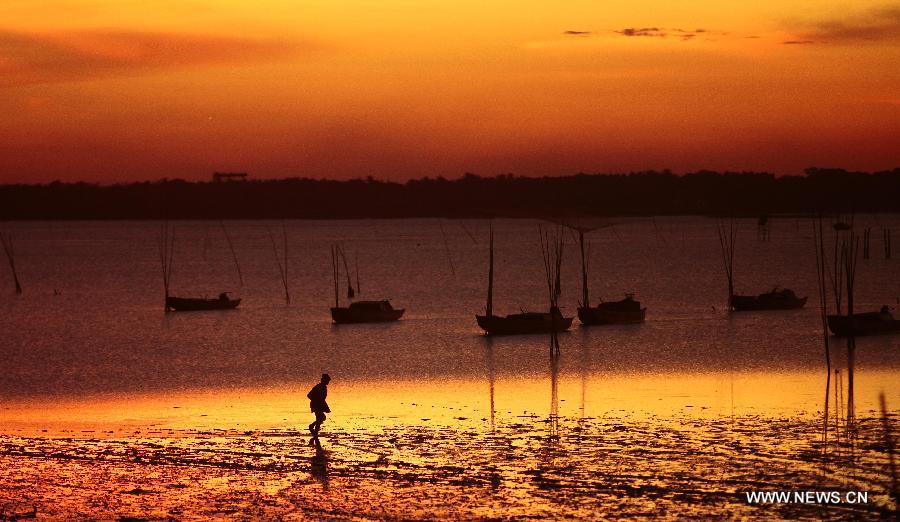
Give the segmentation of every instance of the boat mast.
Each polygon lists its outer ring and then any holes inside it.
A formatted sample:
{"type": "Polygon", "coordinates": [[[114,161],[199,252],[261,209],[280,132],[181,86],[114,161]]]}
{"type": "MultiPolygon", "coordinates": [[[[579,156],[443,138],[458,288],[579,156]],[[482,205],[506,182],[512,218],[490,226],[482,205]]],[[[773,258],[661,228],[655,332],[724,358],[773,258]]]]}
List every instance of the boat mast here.
{"type": "Polygon", "coordinates": [[[493,316],[492,309],[493,280],[494,278],[494,247],[493,228],[491,223],[489,231],[489,267],[486,311],[486,315],[489,317],[493,316]]]}
{"type": "Polygon", "coordinates": [[[582,276],[583,287],[582,306],[589,309],[589,298],[588,285],[586,261],[584,238],[584,231],[579,228],[579,241],[581,258],[582,276]]]}
{"type": "Polygon", "coordinates": [[[717,231],[722,254],[723,264],[727,279],[728,287],[728,295],[727,308],[729,311],[733,310],[734,285],[733,283],[734,279],[733,274],[736,236],[737,232],[735,226],[733,218],[729,218],[727,222],[720,219],[717,222],[717,231]]]}
{"type": "Polygon", "coordinates": [[[334,286],[335,308],[340,307],[339,298],[339,268],[337,256],[337,246],[332,244],[331,249],[332,262],[333,278],[334,286]]]}
{"type": "Polygon", "coordinates": [[[164,311],[169,312],[171,308],[169,305],[170,289],[170,282],[172,270],[172,263],[174,252],[174,232],[167,219],[161,226],[158,239],[159,257],[161,264],[164,286],[165,298],[164,311]]]}
{"type": "Polygon", "coordinates": [[[15,262],[15,254],[12,234],[6,234],[0,229],[0,242],[7,257],[9,265],[11,269],[15,288],[16,295],[22,295],[22,288],[17,274],[15,262]]]}

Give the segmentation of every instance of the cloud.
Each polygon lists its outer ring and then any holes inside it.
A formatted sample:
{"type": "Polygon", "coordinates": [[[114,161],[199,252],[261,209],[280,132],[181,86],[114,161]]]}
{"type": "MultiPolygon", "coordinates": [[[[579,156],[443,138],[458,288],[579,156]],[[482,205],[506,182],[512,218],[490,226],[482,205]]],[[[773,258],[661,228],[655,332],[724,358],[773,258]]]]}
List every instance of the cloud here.
{"type": "Polygon", "coordinates": [[[582,36],[584,37],[593,35],[591,31],[582,31],[572,30],[568,30],[563,32],[563,34],[571,36],[582,36]]]}
{"type": "Polygon", "coordinates": [[[674,32],[677,33],[676,36],[683,40],[690,40],[694,38],[707,32],[707,30],[702,28],[692,30],[678,29],[674,29],[674,32]]]}
{"type": "Polygon", "coordinates": [[[791,32],[795,36],[792,41],[808,43],[846,43],[887,42],[900,43],[900,5],[872,9],[866,12],[837,19],[820,20],[816,22],[801,24],[806,26],[791,32]]]}
{"type": "Polygon", "coordinates": [[[787,40],[782,42],[782,44],[789,45],[800,45],[813,44],[816,42],[812,40],[787,40]]]}
{"type": "Polygon", "coordinates": [[[296,53],[305,48],[312,49],[312,45],[278,40],[180,33],[113,31],[98,31],[48,34],[20,33],[0,30],[0,86],[5,86],[131,75],[154,70],[189,66],[243,63],[276,60],[296,53]]]}
{"type": "Polygon", "coordinates": [[[666,33],[659,28],[655,27],[632,28],[627,28],[615,31],[617,33],[627,37],[665,37],[666,33]]]}
{"type": "Polygon", "coordinates": [[[704,28],[691,29],[675,28],[671,29],[656,27],[642,27],[638,28],[632,27],[612,31],[624,37],[647,37],[666,38],[671,37],[686,41],[694,39],[699,36],[713,36],[711,35],[721,36],[728,35],[724,32],[711,31],[704,28]]]}

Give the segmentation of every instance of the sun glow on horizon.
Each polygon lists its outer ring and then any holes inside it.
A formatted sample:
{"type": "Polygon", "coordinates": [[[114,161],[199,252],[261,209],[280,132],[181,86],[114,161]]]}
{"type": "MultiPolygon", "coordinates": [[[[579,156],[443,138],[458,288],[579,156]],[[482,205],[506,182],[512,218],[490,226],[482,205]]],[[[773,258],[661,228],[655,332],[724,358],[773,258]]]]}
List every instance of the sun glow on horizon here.
{"type": "Polygon", "coordinates": [[[257,177],[376,177],[392,179],[465,173],[544,175],[670,168],[680,171],[704,168],[771,171],[791,175],[813,165],[869,170],[893,168],[900,162],[900,6],[890,2],[801,1],[729,5],[705,0],[674,4],[657,0],[604,2],[574,1],[563,6],[547,2],[315,2],[262,1],[116,2],[109,0],[55,0],[46,2],[5,2],[0,8],[0,108],[6,116],[0,126],[0,182],[43,182],[55,179],[110,182],[167,177],[205,178],[214,170],[243,170],[257,177]]]}

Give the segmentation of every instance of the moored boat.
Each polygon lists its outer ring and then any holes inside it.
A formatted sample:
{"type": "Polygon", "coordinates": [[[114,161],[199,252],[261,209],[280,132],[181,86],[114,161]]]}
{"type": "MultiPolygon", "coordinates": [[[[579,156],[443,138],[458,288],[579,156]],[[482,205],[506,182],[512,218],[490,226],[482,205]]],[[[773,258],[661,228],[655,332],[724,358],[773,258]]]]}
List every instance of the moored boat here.
{"type": "Polygon", "coordinates": [[[624,299],[617,301],[600,302],[597,306],[590,306],[590,299],[588,285],[588,256],[586,252],[584,234],[591,229],[574,227],[578,232],[581,256],[582,282],[582,298],[578,308],[578,316],[581,323],[585,326],[619,324],[632,324],[645,322],[646,307],[641,307],[641,302],[634,300],[634,293],[626,293],[624,299]]]}
{"type": "Polygon", "coordinates": [[[776,286],[772,291],[754,296],[736,295],[732,295],[730,301],[731,306],[734,311],[748,311],[779,310],[798,309],[803,307],[807,301],[807,297],[800,298],[791,289],[780,289],[776,286]]]}
{"type": "Polygon", "coordinates": [[[641,303],[634,299],[634,294],[626,294],[624,299],[618,301],[602,302],[593,307],[587,306],[582,306],[578,308],[578,315],[579,319],[583,325],[631,324],[645,322],[646,307],[641,307],[641,303]]]}
{"type": "Polygon", "coordinates": [[[332,319],[335,324],[349,324],[390,322],[400,320],[406,309],[394,309],[388,300],[363,300],[351,302],[345,307],[341,307],[339,287],[341,277],[340,268],[343,263],[347,282],[347,299],[353,299],[359,291],[359,273],[357,265],[357,278],[355,291],[352,285],[349,268],[343,248],[337,244],[331,248],[334,288],[334,306],[330,308],[332,319]]]}
{"type": "Polygon", "coordinates": [[[385,322],[398,321],[404,313],[405,309],[394,309],[388,300],[382,300],[380,301],[358,301],[350,303],[348,307],[331,307],[331,313],[334,323],[339,324],[385,322]]]}
{"type": "Polygon", "coordinates": [[[557,307],[549,312],[524,312],[505,316],[487,315],[476,315],[476,320],[479,326],[489,335],[508,335],[531,334],[558,332],[566,331],[570,328],[574,318],[570,317],[564,317],[557,307]]]}
{"type": "MultiPolygon", "coordinates": [[[[555,302],[555,298],[559,291],[558,283],[554,286],[554,276],[551,272],[553,268],[550,263],[550,258],[546,260],[551,303],[549,312],[523,312],[505,316],[493,315],[493,297],[494,252],[493,237],[493,231],[491,227],[489,242],[489,268],[486,311],[485,315],[476,315],[476,323],[483,329],[487,335],[513,335],[561,332],[570,329],[574,317],[564,317],[555,302]]],[[[558,272],[561,252],[557,250],[557,258],[556,269],[558,272]]]]}
{"type": "Polygon", "coordinates": [[[895,320],[886,305],[880,312],[874,312],[858,313],[851,316],[839,315],[828,315],[827,320],[829,328],[835,336],[839,337],[877,335],[900,333],[900,320],[895,320]]]}
{"type": "Polygon", "coordinates": [[[166,306],[167,310],[178,311],[195,311],[224,310],[235,309],[241,302],[241,298],[233,299],[229,297],[227,292],[223,292],[215,299],[201,298],[166,297],[166,306]]]}

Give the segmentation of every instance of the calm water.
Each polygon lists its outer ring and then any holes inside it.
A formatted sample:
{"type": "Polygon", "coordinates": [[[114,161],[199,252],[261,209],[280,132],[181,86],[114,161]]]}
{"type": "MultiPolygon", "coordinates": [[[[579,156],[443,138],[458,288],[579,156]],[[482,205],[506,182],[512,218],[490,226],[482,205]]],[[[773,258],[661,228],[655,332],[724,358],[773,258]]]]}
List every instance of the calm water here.
{"type": "MultiPolygon", "coordinates": [[[[16,298],[5,263],[0,271],[0,398],[0,428],[51,427],[56,424],[155,422],[181,427],[295,424],[308,416],[305,393],[324,370],[333,376],[330,401],[335,421],[372,417],[373,422],[422,422],[421,418],[453,418],[457,407],[487,418],[493,403],[498,415],[549,414],[554,381],[560,416],[589,416],[624,410],[639,415],[700,415],[813,413],[822,407],[824,361],[815,282],[815,261],[809,221],[775,220],[770,242],[759,242],[753,221],[742,222],[736,257],[736,288],[739,293],[758,293],[778,284],[810,297],[808,308],[792,312],[724,314],[726,287],[713,220],[701,218],[619,219],[614,227],[591,232],[591,298],[617,299],[632,291],[649,308],[644,325],[576,328],[560,337],[562,353],[557,369],[550,365],[548,338],[541,336],[486,339],[472,317],[484,308],[487,260],[487,222],[471,220],[286,221],[289,249],[288,274],[292,303],[286,306],[268,229],[280,243],[281,222],[227,222],[244,280],[241,287],[225,236],[217,223],[176,222],[172,294],[213,296],[226,289],[245,299],[237,311],[165,314],[157,246],[158,222],[13,223],[24,295],[16,298]],[[329,314],[333,293],[329,244],[341,240],[353,267],[358,256],[362,299],[387,298],[408,312],[396,324],[332,326],[329,314]]],[[[495,313],[545,309],[547,300],[536,220],[496,220],[495,313]]],[[[879,391],[885,391],[893,410],[900,401],[900,335],[858,340],[857,403],[860,410],[874,409],[879,391]]],[[[877,227],[870,261],[859,260],[856,307],[875,309],[886,302],[895,307],[900,290],[900,260],[884,261],[877,227]]],[[[564,312],[574,315],[581,290],[575,239],[568,236],[562,300],[564,312]]],[[[875,226],[900,226],[896,217],[867,218],[875,226]]],[[[836,367],[843,368],[843,341],[833,341],[836,367]]]]}

